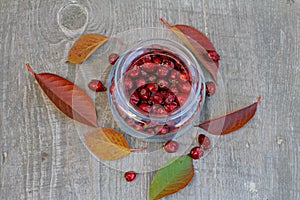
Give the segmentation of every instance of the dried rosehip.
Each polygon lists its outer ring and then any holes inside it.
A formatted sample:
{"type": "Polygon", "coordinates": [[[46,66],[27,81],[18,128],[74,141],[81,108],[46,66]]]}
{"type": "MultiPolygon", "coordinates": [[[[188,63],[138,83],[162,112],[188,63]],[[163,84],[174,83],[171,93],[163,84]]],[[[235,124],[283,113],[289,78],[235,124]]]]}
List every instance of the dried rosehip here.
{"type": "Polygon", "coordinates": [[[206,94],[207,96],[211,96],[215,94],[215,89],[216,91],[214,82],[209,81],[207,82],[206,83],[206,94]]]}
{"type": "Polygon", "coordinates": [[[118,60],[119,56],[119,55],[115,53],[111,53],[113,54],[110,54],[108,59],[110,64],[114,65],[117,60],[118,60]]]}
{"type": "Polygon", "coordinates": [[[204,150],[200,149],[200,147],[195,147],[191,149],[190,153],[190,157],[193,159],[198,159],[203,156],[203,151],[204,150]]]}
{"type": "Polygon", "coordinates": [[[100,80],[91,80],[88,85],[88,86],[92,91],[99,92],[106,91],[107,89],[104,85],[100,80]]]}
{"type": "Polygon", "coordinates": [[[125,177],[126,181],[130,182],[134,180],[136,177],[136,172],[133,171],[129,171],[124,174],[124,179],[125,177]]]}
{"type": "Polygon", "coordinates": [[[171,140],[169,141],[164,144],[164,148],[166,152],[170,153],[174,153],[178,150],[179,144],[175,141],[171,140]]]}
{"type": "Polygon", "coordinates": [[[199,134],[198,139],[199,144],[200,146],[203,150],[207,150],[210,149],[211,144],[209,138],[203,134],[199,134]]]}

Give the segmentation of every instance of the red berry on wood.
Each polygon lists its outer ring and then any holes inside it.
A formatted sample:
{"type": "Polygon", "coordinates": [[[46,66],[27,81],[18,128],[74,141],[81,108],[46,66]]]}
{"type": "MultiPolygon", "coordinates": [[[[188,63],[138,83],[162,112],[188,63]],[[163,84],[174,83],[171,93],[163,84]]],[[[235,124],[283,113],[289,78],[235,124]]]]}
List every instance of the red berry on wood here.
{"type": "Polygon", "coordinates": [[[207,82],[206,83],[206,94],[207,96],[211,96],[215,94],[215,90],[216,90],[214,82],[209,81],[207,82]]]}
{"type": "Polygon", "coordinates": [[[106,91],[107,89],[104,85],[100,80],[91,80],[88,85],[88,86],[92,91],[99,92],[106,91]]]}
{"type": "Polygon", "coordinates": [[[193,159],[198,159],[203,156],[203,150],[199,148],[201,147],[193,147],[190,152],[190,157],[193,159]]]}
{"type": "Polygon", "coordinates": [[[170,153],[174,153],[178,150],[179,144],[175,141],[171,140],[169,141],[164,144],[164,148],[166,152],[170,153]]]}
{"type": "Polygon", "coordinates": [[[108,59],[110,64],[114,65],[117,60],[118,60],[119,56],[119,55],[115,53],[111,53],[113,54],[110,54],[108,59]]]}
{"type": "Polygon", "coordinates": [[[203,134],[199,134],[198,139],[198,141],[201,148],[202,146],[202,149],[206,150],[210,149],[211,144],[209,138],[203,134]]]}
{"type": "Polygon", "coordinates": [[[208,51],[208,55],[214,62],[218,62],[220,59],[220,58],[219,54],[215,51],[208,51]]]}
{"type": "Polygon", "coordinates": [[[126,181],[130,182],[134,180],[136,177],[136,172],[133,171],[129,171],[124,174],[124,179],[125,177],[126,181]]]}

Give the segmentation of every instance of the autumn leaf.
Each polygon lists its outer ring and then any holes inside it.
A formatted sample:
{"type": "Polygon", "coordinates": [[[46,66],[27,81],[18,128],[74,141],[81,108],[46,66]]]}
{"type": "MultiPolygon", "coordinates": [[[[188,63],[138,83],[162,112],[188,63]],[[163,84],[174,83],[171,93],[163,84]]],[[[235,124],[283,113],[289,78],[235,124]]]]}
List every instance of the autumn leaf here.
{"type": "Polygon", "coordinates": [[[209,72],[213,77],[216,82],[217,82],[217,78],[218,64],[219,56],[216,52],[215,48],[209,39],[201,32],[193,27],[187,25],[183,25],[179,24],[172,26],[165,20],[162,18],[159,19],[171,30],[175,33],[178,37],[193,53],[196,57],[203,65],[209,72]]]}
{"type": "Polygon", "coordinates": [[[260,101],[261,97],[258,97],[257,101],[254,103],[245,107],[227,114],[204,122],[198,125],[201,128],[212,134],[218,135],[222,135],[230,133],[239,129],[245,125],[255,114],[257,109],[257,106],[260,101]]]}
{"type": "Polygon", "coordinates": [[[100,34],[86,34],[77,39],[69,51],[68,56],[68,62],[75,64],[81,63],[82,62],[88,58],[98,47],[105,43],[108,39],[109,38],[105,36],[100,34]]]}
{"type": "Polygon", "coordinates": [[[36,74],[31,68],[28,63],[26,65],[27,69],[35,76],[35,78],[42,89],[48,97],[54,104],[57,108],[69,117],[77,121],[90,126],[94,127],[98,127],[97,120],[96,111],[92,101],[88,95],[79,87],[75,85],[75,84],[64,78],[55,74],[49,73],[42,73],[36,74]]]}
{"type": "Polygon", "coordinates": [[[185,187],[192,179],[194,175],[194,168],[192,160],[190,156],[186,155],[184,156],[178,157],[170,159],[165,165],[161,167],[155,175],[150,186],[149,193],[149,198],[150,200],[154,200],[159,199],[165,196],[175,193],[185,187]]]}
{"type": "Polygon", "coordinates": [[[92,153],[99,158],[106,160],[113,160],[121,158],[127,155],[131,152],[129,145],[123,135],[121,134],[117,131],[111,128],[99,128],[88,132],[84,134],[85,142],[87,146],[92,153]]]}

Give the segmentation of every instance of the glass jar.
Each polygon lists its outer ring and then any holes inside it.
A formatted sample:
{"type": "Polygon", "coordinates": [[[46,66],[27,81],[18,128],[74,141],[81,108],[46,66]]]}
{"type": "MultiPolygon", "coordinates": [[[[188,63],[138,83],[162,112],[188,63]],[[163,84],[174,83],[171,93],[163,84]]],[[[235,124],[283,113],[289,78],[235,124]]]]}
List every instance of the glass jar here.
{"type": "Polygon", "coordinates": [[[113,115],[119,127],[128,134],[134,137],[151,142],[167,141],[188,131],[193,125],[193,121],[201,109],[205,96],[205,82],[202,70],[198,62],[191,52],[184,46],[176,42],[166,39],[150,39],[143,40],[134,45],[121,55],[112,68],[109,76],[108,85],[108,94],[109,104],[113,115]]]}

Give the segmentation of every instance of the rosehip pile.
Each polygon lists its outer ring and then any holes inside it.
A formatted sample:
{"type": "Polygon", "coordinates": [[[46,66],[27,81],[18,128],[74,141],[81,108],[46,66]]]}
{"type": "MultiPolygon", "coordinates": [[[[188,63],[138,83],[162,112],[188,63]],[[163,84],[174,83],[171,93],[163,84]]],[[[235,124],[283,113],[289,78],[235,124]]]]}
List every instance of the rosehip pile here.
{"type": "MultiPolygon", "coordinates": [[[[122,79],[120,79],[125,95],[132,107],[143,115],[149,117],[167,117],[173,114],[186,104],[193,87],[192,75],[186,64],[177,56],[167,50],[152,47],[145,50],[142,54],[138,56],[126,66],[125,66],[122,79]]],[[[124,111],[116,103],[117,110],[127,125],[131,126],[136,130],[152,135],[163,135],[178,129],[175,124],[180,122],[180,120],[162,122],[160,123],[148,120],[134,120],[132,117],[124,115],[124,111]]],[[[114,78],[111,79],[110,94],[114,95],[115,86],[114,83],[114,78]]],[[[202,93],[203,85],[194,85],[194,87],[201,87],[201,92],[198,106],[202,100],[202,93]]]]}
{"type": "Polygon", "coordinates": [[[131,104],[139,109],[143,114],[166,115],[174,112],[184,105],[190,93],[192,81],[190,73],[186,66],[178,57],[160,49],[156,49],[149,52],[145,53],[134,60],[131,65],[127,67],[124,79],[124,85],[131,104]]]}

